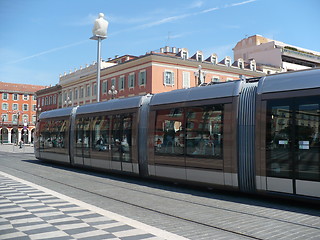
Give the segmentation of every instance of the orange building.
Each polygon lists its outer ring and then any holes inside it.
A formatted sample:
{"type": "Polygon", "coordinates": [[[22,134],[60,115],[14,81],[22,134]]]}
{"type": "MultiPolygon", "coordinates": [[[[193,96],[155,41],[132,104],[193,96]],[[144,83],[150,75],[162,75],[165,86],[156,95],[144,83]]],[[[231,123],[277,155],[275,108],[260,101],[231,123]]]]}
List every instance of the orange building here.
{"type": "MultiPolygon", "coordinates": [[[[242,76],[249,78],[263,76],[265,74],[257,70],[254,59],[247,63],[240,59],[232,63],[230,57],[226,57],[219,62],[216,53],[204,58],[202,51],[197,51],[194,55],[190,56],[188,50],[169,47],[165,47],[157,51],[153,51],[141,56],[137,57],[127,55],[110,59],[106,62],[102,61],[101,67],[100,92],[101,101],[105,101],[113,98],[124,98],[139,95],[152,94],[170,91],[177,89],[195,87],[201,84],[208,84],[214,82],[221,82],[232,81],[238,79],[242,76]],[[113,89],[118,91],[111,91],[113,89]]],[[[76,106],[96,102],[96,64],[94,64],[60,76],[59,84],[61,87],[60,98],[62,103],[58,107],[76,106]]],[[[43,91],[37,92],[38,102],[42,109],[42,104],[50,94],[50,87],[45,94],[43,91]]],[[[52,92],[56,90],[52,89],[52,92]]]]}
{"type": "Polygon", "coordinates": [[[37,106],[36,108],[36,97],[35,92],[44,88],[44,86],[21,84],[10,83],[0,82],[0,114],[1,118],[0,133],[0,143],[19,143],[21,140],[25,143],[29,143],[33,142],[33,135],[35,127],[37,106]]]}

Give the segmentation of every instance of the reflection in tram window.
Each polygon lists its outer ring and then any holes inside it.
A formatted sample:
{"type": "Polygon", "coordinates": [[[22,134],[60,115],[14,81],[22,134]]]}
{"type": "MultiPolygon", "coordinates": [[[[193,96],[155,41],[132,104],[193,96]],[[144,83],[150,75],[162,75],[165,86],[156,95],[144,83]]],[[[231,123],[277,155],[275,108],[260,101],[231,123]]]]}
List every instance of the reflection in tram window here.
{"type": "Polygon", "coordinates": [[[66,139],[69,128],[69,121],[67,120],[51,120],[47,121],[44,121],[40,122],[40,135],[39,139],[40,143],[40,149],[47,152],[66,153],[67,153],[66,145],[67,139],[66,139]]]}
{"type": "Polygon", "coordinates": [[[108,116],[96,116],[98,117],[93,117],[92,126],[93,126],[92,131],[92,140],[93,138],[92,145],[92,151],[105,151],[109,150],[110,142],[109,144],[109,140],[110,120],[108,116]]]}
{"type": "Polygon", "coordinates": [[[78,156],[82,157],[84,151],[85,153],[89,152],[90,141],[90,118],[88,117],[82,117],[84,118],[80,118],[76,119],[76,156],[78,156]]]}
{"type": "Polygon", "coordinates": [[[112,152],[112,160],[115,161],[120,161],[131,162],[132,160],[131,151],[132,153],[132,114],[124,114],[120,115],[114,115],[112,121],[112,136],[111,140],[112,148],[111,146],[112,152]]]}
{"type": "Polygon", "coordinates": [[[162,110],[157,111],[157,115],[154,141],[155,143],[155,153],[162,154],[171,154],[180,155],[185,154],[192,156],[218,158],[222,158],[223,126],[223,105],[212,105],[208,106],[187,108],[187,109],[178,108],[162,110]]]}
{"type": "Polygon", "coordinates": [[[289,162],[291,152],[289,143],[291,138],[292,120],[292,114],[289,105],[284,105],[280,106],[269,106],[267,114],[267,150],[268,168],[269,176],[278,177],[291,177],[292,173],[292,165],[290,161],[289,162]]]}
{"type": "Polygon", "coordinates": [[[222,150],[223,128],[222,121],[223,123],[223,105],[213,105],[215,106],[194,107],[188,109],[187,116],[186,141],[187,155],[196,155],[212,157],[221,158],[222,156],[222,150]]]}
{"type": "Polygon", "coordinates": [[[305,180],[320,181],[320,143],[319,139],[320,135],[320,97],[310,97],[296,98],[281,100],[273,100],[268,102],[267,112],[266,147],[267,166],[268,176],[275,177],[282,177],[305,180]]]}
{"type": "Polygon", "coordinates": [[[155,134],[155,139],[156,147],[155,149],[156,153],[177,154],[184,154],[184,133],[182,128],[183,124],[183,110],[180,108],[175,108],[173,109],[169,109],[157,111],[157,116],[155,134]]]}
{"type": "MultiPolygon", "coordinates": [[[[320,148],[319,139],[320,135],[319,132],[320,120],[319,122],[320,115],[320,111],[319,104],[318,103],[314,104],[303,104],[299,105],[296,114],[297,119],[296,124],[297,133],[296,134],[298,146],[297,174],[299,179],[312,180],[320,181],[320,148]]],[[[317,102],[319,102],[319,98],[317,102]]]]}

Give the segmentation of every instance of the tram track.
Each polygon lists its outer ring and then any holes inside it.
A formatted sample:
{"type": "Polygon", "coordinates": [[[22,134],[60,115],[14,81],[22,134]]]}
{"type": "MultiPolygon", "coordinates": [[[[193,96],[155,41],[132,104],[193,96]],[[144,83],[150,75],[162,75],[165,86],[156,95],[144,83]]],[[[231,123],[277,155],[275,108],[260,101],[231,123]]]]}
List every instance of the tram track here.
{"type": "MultiPolygon", "coordinates": [[[[160,210],[125,200],[103,194],[80,187],[61,181],[37,174],[24,170],[18,168],[10,167],[10,168],[21,173],[28,174],[34,177],[41,178],[47,181],[51,181],[55,183],[60,184],[67,187],[76,189],[80,191],[104,198],[119,202],[134,207],[172,218],[187,222],[222,231],[226,232],[240,236],[250,239],[264,239],[254,236],[238,231],[213,225],[205,222],[201,222],[196,220],[172,213],[168,212],[160,211],[160,210]]],[[[281,219],[276,219],[252,213],[230,209],[219,206],[214,206],[184,199],[182,200],[174,197],[164,196],[164,194],[158,194],[145,191],[139,189],[135,189],[110,183],[107,183],[107,185],[118,188],[120,188],[126,191],[134,191],[140,194],[145,194],[152,195],[158,197],[165,198],[169,201],[170,200],[179,201],[183,204],[191,204],[200,207],[215,209],[232,213],[236,213],[245,216],[257,217],[257,218],[270,220],[277,221],[283,223],[288,223],[294,226],[299,226],[311,228],[319,230],[319,227],[315,226],[311,226],[281,219]]],[[[99,184],[106,184],[105,182],[97,180],[89,179],[93,182],[99,184]]],[[[84,181],[89,181],[86,177],[76,176],[81,178],[83,182],[84,181]]],[[[72,169],[66,168],[67,171],[72,169]]],[[[51,164],[50,164],[50,166],[56,166],[51,164]]],[[[83,171],[82,173],[88,173],[83,171]]],[[[102,174],[98,176],[103,176],[102,174]]]]}

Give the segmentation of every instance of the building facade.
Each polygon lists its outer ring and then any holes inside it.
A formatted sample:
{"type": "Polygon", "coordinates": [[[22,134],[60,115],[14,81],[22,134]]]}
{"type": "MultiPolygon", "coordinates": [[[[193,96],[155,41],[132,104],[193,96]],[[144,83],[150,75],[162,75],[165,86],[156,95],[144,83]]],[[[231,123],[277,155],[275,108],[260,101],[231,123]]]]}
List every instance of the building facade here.
{"type": "Polygon", "coordinates": [[[22,84],[18,84],[10,83],[0,82],[0,114],[1,118],[0,135],[0,143],[19,143],[21,140],[25,143],[33,143],[33,135],[35,127],[37,109],[35,92],[45,88],[44,86],[22,84]]]}
{"type": "MultiPolygon", "coordinates": [[[[206,58],[201,51],[197,51],[194,55],[189,55],[188,49],[181,49],[169,47],[165,47],[157,51],[148,52],[144,55],[137,57],[127,55],[108,60],[108,62],[102,62],[100,89],[101,102],[114,98],[124,98],[139,95],[153,94],[170,91],[178,89],[194,87],[211,83],[231,81],[238,79],[242,76],[248,78],[264,76],[265,74],[257,70],[254,60],[247,65],[241,58],[232,63],[231,58],[227,57],[219,61],[217,55],[213,54],[206,58]],[[113,90],[117,90],[116,94],[113,90]]],[[[56,107],[76,106],[96,102],[96,63],[60,77],[59,85],[61,86],[61,104],[56,107]]],[[[38,99],[38,104],[42,108],[42,104],[50,94],[50,87],[45,95],[43,91],[37,92],[38,99]]]]}
{"type": "Polygon", "coordinates": [[[234,53],[234,59],[242,58],[245,62],[249,62],[253,58],[256,62],[258,69],[268,74],[290,71],[301,70],[316,67],[320,67],[320,52],[310,50],[291,45],[278,41],[266,38],[262,36],[258,35],[254,35],[239,41],[233,49],[234,53]]]}

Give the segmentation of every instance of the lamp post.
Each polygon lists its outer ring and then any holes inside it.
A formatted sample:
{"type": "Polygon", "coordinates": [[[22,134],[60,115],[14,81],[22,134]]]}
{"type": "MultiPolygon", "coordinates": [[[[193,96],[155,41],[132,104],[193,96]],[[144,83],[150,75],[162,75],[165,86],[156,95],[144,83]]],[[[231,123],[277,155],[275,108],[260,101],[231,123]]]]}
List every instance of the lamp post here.
{"type": "Polygon", "coordinates": [[[16,144],[20,143],[19,142],[19,123],[20,113],[18,110],[17,115],[17,125],[16,140],[16,144]]]}
{"type": "Polygon", "coordinates": [[[111,99],[114,99],[114,97],[118,92],[115,88],[114,84],[113,86],[112,84],[110,91],[109,89],[108,94],[112,95],[111,96],[111,99]]]}
{"type": "Polygon", "coordinates": [[[100,47],[101,49],[101,41],[105,39],[106,39],[107,35],[108,21],[107,22],[104,18],[104,14],[103,13],[99,13],[99,15],[98,19],[95,20],[94,26],[92,31],[93,35],[90,39],[93,40],[97,40],[98,45],[97,46],[97,85],[96,83],[97,89],[97,95],[96,93],[97,102],[100,102],[100,76],[101,62],[100,51],[101,53],[100,47]]]}
{"type": "Polygon", "coordinates": [[[2,118],[2,122],[1,135],[1,144],[3,144],[3,140],[4,128],[3,130],[4,122],[4,118],[5,118],[3,114],[2,118]]]}
{"type": "Polygon", "coordinates": [[[198,67],[198,71],[194,72],[195,77],[196,81],[196,86],[200,86],[201,84],[205,82],[205,80],[206,72],[202,70],[202,68],[200,64],[198,67]]]}

